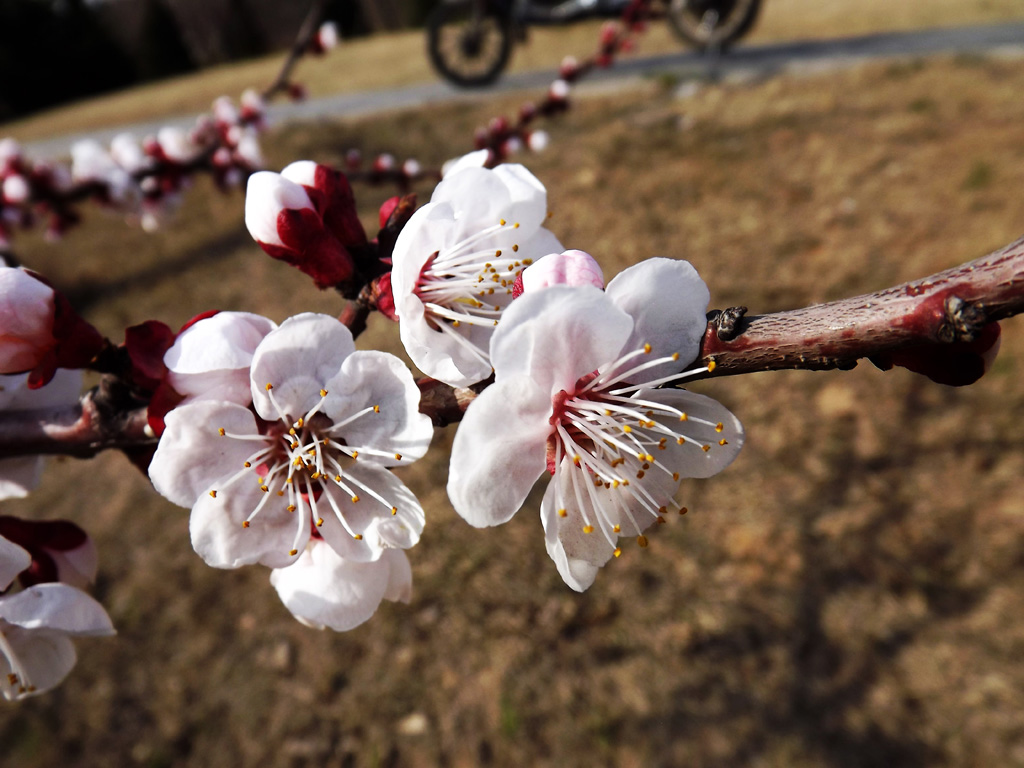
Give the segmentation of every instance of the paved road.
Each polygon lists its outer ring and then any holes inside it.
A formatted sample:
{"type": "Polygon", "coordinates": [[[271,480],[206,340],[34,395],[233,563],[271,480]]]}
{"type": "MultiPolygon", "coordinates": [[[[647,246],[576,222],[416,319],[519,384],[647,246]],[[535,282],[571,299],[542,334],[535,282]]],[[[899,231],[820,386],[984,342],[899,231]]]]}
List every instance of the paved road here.
{"type": "MultiPolygon", "coordinates": [[[[581,88],[607,87],[617,80],[626,85],[633,79],[668,73],[681,79],[704,77],[711,71],[725,77],[739,73],[766,75],[803,68],[844,66],[870,59],[920,56],[944,53],[989,53],[1005,51],[1024,56],[1024,23],[1005,24],[868,35],[827,40],[740,46],[725,56],[711,60],[692,51],[622,60],[610,69],[596,72],[581,84],[581,88]]],[[[508,75],[491,89],[484,91],[461,91],[443,82],[435,82],[399,89],[331,96],[300,103],[272,105],[268,111],[273,122],[357,116],[454,100],[477,100],[496,90],[507,91],[545,88],[552,78],[552,71],[545,70],[508,75]]],[[[128,130],[140,136],[157,131],[163,125],[178,125],[187,128],[195,123],[196,114],[28,143],[29,152],[38,157],[53,157],[65,154],[73,141],[88,137],[107,143],[116,133],[128,130]]]]}

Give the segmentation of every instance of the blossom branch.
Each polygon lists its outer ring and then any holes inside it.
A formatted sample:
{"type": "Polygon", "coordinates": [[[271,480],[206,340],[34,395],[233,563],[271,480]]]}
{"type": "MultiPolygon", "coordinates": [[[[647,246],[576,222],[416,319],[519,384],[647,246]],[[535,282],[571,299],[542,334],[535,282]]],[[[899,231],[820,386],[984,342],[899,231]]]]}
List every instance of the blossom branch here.
{"type": "Polygon", "coordinates": [[[739,319],[734,330],[723,329],[718,317],[711,318],[695,368],[714,363],[714,373],[698,374],[697,378],[787,369],[821,370],[853,368],[860,358],[876,358],[894,350],[924,343],[939,345],[972,340],[985,325],[1024,312],[1024,237],[982,258],[939,273],[878,292],[799,309],[739,319]]]}
{"type": "Polygon", "coordinates": [[[298,61],[309,51],[311,41],[316,34],[326,6],[326,0],[314,0],[307,15],[300,28],[295,41],[276,78],[262,91],[261,95],[264,100],[268,101],[279,92],[288,92],[292,89],[291,74],[298,61]]]}

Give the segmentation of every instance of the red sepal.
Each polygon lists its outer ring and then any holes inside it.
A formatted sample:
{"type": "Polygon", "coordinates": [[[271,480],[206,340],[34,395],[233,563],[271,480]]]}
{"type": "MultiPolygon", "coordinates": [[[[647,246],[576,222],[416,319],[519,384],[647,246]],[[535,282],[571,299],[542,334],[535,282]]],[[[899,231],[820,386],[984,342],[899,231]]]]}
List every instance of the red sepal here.
{"type": "Polygon", "coordinates": [[[948,343],[933,343],[917,345],[870,358],[872,362],[884,371],[895,365],[925,376],[937,383],[952,386],[964,386],[977,382],[991,366],[1000,347],[1001,331],[999,323],[990,323],[983,328],[974,340],[948,343]]]}
{"type": "Polygon", "coordinates": [[[41,583],[58,581],[57,566],[48,551],[69,551],[84,545],[88,538],[86,533],[77,525],[68,521],[30,521],[10,516],[0,516],[0,535],[25,549],[30,555],[32,559],[30,566],[19,574],[19,581],[25,588],[41,583]]]}
{"type": "Polygon", "coordinates": [[[147,391],[153,391],[158,387],[166,375],[167,369],[163,361],[164,355],[174,342],[176,335],[172,329],[162,322],[152,320],[127,328],[125,332],[125,347],[132,364],[132,378],[134,383],[147,391]]]}

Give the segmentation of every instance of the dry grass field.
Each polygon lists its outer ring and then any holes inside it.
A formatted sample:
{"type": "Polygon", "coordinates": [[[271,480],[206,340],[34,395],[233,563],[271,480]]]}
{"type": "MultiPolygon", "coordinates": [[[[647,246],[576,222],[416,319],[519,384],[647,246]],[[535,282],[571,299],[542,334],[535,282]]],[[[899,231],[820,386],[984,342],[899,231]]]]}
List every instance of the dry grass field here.
{"type": "MultiPolygon", "coordinates": [[[[411,605],[386,604],[370,622],[346,635],[305,629],[280,605],[261,567],[224,572],[207,568],[188,546],[187,512],[161,500],[122,456],[51,461],[46,485],[26,500],[4,504],[4,513],[76,519],[96,536],[102,572],[95,590],[120,631],[116,638],[79,643],[80,664],[63,686],[49,695],[0,709],[3,763],[21,768],[111,766],[776,766],[783,768],[898,766],[1007,766],[1024,764],[1024,321],[1005,322],[1002,352],[993,370],[974,387],[950,390],[902,370],[883,373],[865,363],[848,373],[768,373],[699,383],[743,419],[749,439],[736,463],[719,477],[682,486],[689,514],[658,528],[648,549],[628,548],[583,596],[566,589],[544,551],[536,493],[522,513],[498,530],[472,530],[451,511],[443,490],[452,431],[438,431],[434,453],[404,474],[428,510],[424,539],[412,552],[414,595],[411,605]]],[[[960,57],[873,65],[835,73],[704,88],[685,100],[667,82],[585,100],[551,128],[553,150],[526,160],[548,189],[554,230],[565,244],[594,253],[609,274],[650,255],[690,259],[709,284],[716,308],[742,303],[761,313],[869,291],[944,268],[1005,245],[1024,232],[1024,61],[960,57]]],[[[56,281],[99,328],[115,337],[125,325],[156,317],[173,325],[206,308],[257,310],[278,321],[300,310],[339,311],[339,302],[259,251],[244,231],[240,196],[220,197],[201,180],[170,227],[148,236],[90,210],[87,224],[58,246],[19,239],[18,256],[56,281]]],[[[518,104],[512,100],[329,125],[281,127],[265,141],[273,168],[303,156],[334,163],[353,145],[368,153],[400,147],[432,165],[466,149],[474,126],[518,104]]],[[[397,329],[377,317],[360,343],[396,350],[397,329]]],[[[389,189],[356,189],[368,224],[389,189]]]]}

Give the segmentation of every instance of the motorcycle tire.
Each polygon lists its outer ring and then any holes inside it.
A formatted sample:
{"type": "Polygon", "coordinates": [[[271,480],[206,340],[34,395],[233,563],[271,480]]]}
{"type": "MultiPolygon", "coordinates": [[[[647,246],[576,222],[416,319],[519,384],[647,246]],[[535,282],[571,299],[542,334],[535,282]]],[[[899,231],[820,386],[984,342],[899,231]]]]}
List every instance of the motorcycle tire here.
{"type": "Polygon", "coordinates": [[[762,0],[671,0],[668,6],[668,17],[674,31],[683,41],[702,51],[711,48],[725,49],[748,33],[756,22],[762,0]],[[718,14],[713,23],[707,23],[712,13],[718,14]]]}
{"type": "Polygon", "coordinates": [[[477,0],[449,0],[438,5],[429,15],[426,23],[428,52],[432,65],[444,78],[456,85],[464,87],[477,87],[494,83],[506,66],[512,49],[513,30],[511,18],[488,2],[477,0]]]}

